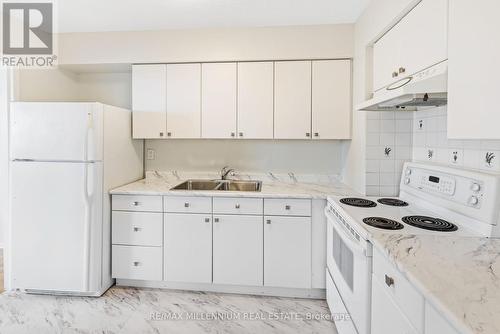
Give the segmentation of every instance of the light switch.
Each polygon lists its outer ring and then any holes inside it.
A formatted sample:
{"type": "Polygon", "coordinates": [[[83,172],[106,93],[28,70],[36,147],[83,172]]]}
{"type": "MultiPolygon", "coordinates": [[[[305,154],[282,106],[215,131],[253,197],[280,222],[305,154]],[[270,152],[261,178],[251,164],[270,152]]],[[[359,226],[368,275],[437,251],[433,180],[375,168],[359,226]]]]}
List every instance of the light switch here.
{"type": "Polygon", "coordinates": [[[147,149],[147,160],[155,160],[156,156],[156,154],[155,150],[151,149],[147,149]]]}

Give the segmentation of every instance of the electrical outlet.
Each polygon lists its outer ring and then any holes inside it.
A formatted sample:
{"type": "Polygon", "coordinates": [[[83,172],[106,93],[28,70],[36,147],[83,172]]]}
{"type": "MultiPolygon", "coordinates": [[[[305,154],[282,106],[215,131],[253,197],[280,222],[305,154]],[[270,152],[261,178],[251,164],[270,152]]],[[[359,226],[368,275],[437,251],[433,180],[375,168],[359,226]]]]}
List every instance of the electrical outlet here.
{"type": "Polygon", "coordinates": [[[147,160],[155,160],[156,156],[156,154],[155,150],[151,149],[147,149],[147,160]]]}

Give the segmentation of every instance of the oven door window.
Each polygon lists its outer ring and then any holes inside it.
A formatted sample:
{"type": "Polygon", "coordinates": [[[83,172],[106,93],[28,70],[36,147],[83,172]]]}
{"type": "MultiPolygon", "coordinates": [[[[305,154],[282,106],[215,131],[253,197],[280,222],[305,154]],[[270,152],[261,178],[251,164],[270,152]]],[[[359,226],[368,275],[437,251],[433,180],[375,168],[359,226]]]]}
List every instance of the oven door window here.
{"type": "Polygon", "coordinates": [[[353,291],[354,277],[353,273],[354,269],[354,257],[352,252],[345,244],[334,228],[333,230],[332,249],[332,253],[335,263],[345,282],[349,287],[353,291]]]}

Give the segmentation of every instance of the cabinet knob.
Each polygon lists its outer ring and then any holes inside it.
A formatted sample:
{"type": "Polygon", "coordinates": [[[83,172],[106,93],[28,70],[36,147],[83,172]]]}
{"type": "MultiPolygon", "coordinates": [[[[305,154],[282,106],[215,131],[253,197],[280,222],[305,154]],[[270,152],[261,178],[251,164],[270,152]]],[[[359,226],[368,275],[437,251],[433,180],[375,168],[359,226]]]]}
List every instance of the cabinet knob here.
{"type": "Polygon", "coordinates": [[[314,135],[315,137],[319,137],[319,133],[317,132],[315,132],[314,135]]]}
{"type": "Polygon", "coordinates": [[[167,132],[167,137],[171,137],[172,135],[172,133],[171,132],[167,132]]]}
{"type": "Polygon", "coordinates": [[[205,222],[208,223],[210,222],[210,218],[205,218],[205,222]]]}
{"type": "Polygon", "coordinates": [[[136,261],[134,261],[133,264],[133,266],[138,267],[140,264],[140,262],[136,261]]]}
{"type": "Polygon", "coordinates": [[[140,228],[138,227],[133,227],[133,231],[136,232],[140,231],[140,228]]]}
{"type": "Polygon", "coordinates": [[[135,201],[131,204],[133,204],[133,206],[139,206],[140,203],[137,201],[135,201]]]}
{"type": "Polygon", "coordinates": [[[401,74],[402,74],[406,72],[406,69],[404,67],[400,67],[398,71],[400,75],[401,74]]]}
{"type": "Polygon", "coordinates": [[[191,205],[187,202],[185,204],[184,202],[184,207],[187,208],[191,205]]]}
{"type": "Polygon", "coordinates": [[[235,138],[233,137],[235,137],[235,133],[233,132],[231,132],[231,137],[235,138]]]}
{"type": "Polygon", "coordinates": [[[285,205],[285,210],[290,210],[291,208],[291,206],[289,205],[285,205]]]}
{"type": "Polygon", "coordinates": [[[394,286],[394,279],[391,277],[387,275],[385,275],[385,282],[388,287],[392,286],[393,284],[394,286]]]}
{"type": "Polygon", "coordinates": [[[164,132],[160,132],[159,135],[161,137],[165,136],[164,135],[164,132]]]}
{"type": "Polygon", "coordinates": [[[243,132],[239,132],[239,136],[242,137],[243,137],[243,132]]]}
{"type": "Polygon", "coordinates": [[[240,209],[240,204],[236,204],[235,207],[236,209],[240,209]]]}
{"type": "Polygon", "coordinates": [[[219,222],[219,218],[214,218],[214,222],[217,223],[219,222]]]}
{"type": "Polygon", "coordinates": [[[310,137],[311,134],[308,132],[306,133],[306,137],[310,137]]]}
{"type": "Polygon", "coordinates": [[[271,220],[269,218],[267,221],[266,219],[266,224],[271,224],[271,220]]]}
{"type": "Polygon", "coordinates": [[[393,72],[392,75],[393,78],[396,78],[398,76],[398,72],[393,72]]]}

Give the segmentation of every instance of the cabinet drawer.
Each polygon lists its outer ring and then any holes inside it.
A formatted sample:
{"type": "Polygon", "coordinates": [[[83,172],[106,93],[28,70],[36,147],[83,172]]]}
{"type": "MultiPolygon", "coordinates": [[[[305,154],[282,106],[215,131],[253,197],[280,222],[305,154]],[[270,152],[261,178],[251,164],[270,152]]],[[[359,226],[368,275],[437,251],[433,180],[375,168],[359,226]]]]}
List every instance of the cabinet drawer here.
{"type": "Polygon", "coordinates": [[[264,199],[264,214],[267,215],[290,216],[311,216],[311,200],[307,199],[264,199]]]}
{"type": "Polygon", "coordinates": [[[112,195],[112,210],[132,211],[155,212],[163,212],[162,196],[151,196],[129,195],[112,195]]]}
{"type": "Polygon", "coordinates": [[[162,264],[162,247],[150,247],[132,246],[112,245],[112,274],[113,278],[123,279],[152,280],[158,281],[162,280],[162,275],[163,271],[162,264]]]}
{"type": "Polygon", "coordinates": [[[115,244],[145,246],[162,246],[163,222],[163,213],[141,212],[112,211],[112,243],[115,244]]]}
{"type": "Polygon", "coordinates": [[[380,251],[374,249],[373,260],[373,276],[380,284],[386,292],[386,293],[390,295],[394,301],[406,316],[419,333],[423,333],[424,317],[424,298],[408,280],[398,271],[394,265],[390,263],[380,251]]]}
{"type": "Polygon", "coordinates": [[[213,198],[213,210],[214,214],[239,214],[262,215],[263,213],[263,200],[259,198],[213,198]]]}
{"type": "Polygon", "coordinates": [[[164,204],[165,212],[178,213],[212,213],[212,198],[210,197],[171,196],[170,196],[166,196],[164,199],[164,204]]]}

